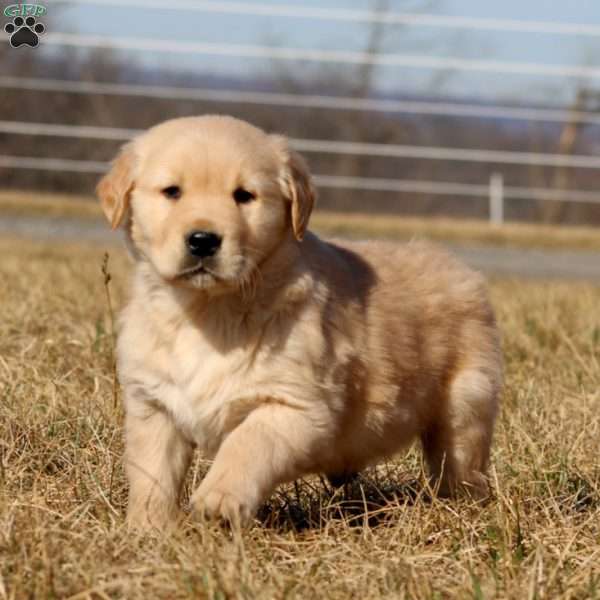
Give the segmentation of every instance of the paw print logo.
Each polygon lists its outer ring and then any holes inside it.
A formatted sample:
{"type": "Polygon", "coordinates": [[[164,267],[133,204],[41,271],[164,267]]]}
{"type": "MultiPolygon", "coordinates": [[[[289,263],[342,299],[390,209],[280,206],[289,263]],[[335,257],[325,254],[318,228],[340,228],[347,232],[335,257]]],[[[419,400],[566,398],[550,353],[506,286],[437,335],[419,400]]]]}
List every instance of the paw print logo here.
{"type": "Polygon", "coordinates": [[[10,35],[10,43],[12,47],[16,48],[23,45],[29,46],[33,48],[37,46],[39,42],[39,36],[45,32],[45,27],[42,23],[38,23],[34,17],[30,16],[25,19],[19,16],[13,19],[12,23],[7,23],[4,28],[5,32],[10,35]]]}

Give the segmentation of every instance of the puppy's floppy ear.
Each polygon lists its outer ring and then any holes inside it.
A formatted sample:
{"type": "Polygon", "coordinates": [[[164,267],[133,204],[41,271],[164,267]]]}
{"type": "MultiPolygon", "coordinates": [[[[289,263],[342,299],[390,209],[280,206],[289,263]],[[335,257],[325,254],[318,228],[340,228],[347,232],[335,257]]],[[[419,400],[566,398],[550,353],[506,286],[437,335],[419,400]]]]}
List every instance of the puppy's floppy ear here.
{"type": "Polygon", "coordinates": [[[291,221],[294,234],[297,240],[302,240],[316,199],[316,193],[313,186],[308,168],[304,159],[297,153],[290,148],[286,138],[282,136],[271,136],[281,161],[280,184],[284,195],[291,205],[291,221]]]}
{"type": "Polygon", "coordinates": [[[134,187],[134,178],[135,156],[132,142],[123,146],[113,163],[109,172],[101,179],[96,188],[96,192],[100,200],[104,212],[113,229],[117,228],[124,220],[128,210],[131,192],[134,187]]]}

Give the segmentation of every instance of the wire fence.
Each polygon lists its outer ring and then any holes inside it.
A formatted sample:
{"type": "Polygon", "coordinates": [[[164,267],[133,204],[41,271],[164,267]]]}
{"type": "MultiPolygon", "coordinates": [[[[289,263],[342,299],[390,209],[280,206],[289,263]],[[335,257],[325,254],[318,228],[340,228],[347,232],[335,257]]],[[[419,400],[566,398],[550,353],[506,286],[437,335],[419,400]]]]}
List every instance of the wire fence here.
{"type": "Polygon", "coordinates": [[[527,108],[510,106],[436,101],[418,101],[377,99],[311,94],[261,92],[236,90],[147,85],[141,85],[43,78],[0,76],[0,88],[8,89],[79,94],[91,96],[99,95],[152,98],[158,99],[207,101],[219,103],[252,104],[272,106],[389,113],[398,113],[484,119],[503,119],[557,123],[572,122],[595,125],[600,124],[600,114],[592,111],[551,109],[542,107],[527,108]]]}
{"type": "MultiPolygon", "coordinates": [[[[458,195],[492,199],[493,175],[489,185],[469,184],[415,180],[405,180],[385,178],[338,176],[314,174],[313,179],[316,185],[325,188],[333,188],[390,192],[419,193],[454,196],[458,195]]],[[[37,169],[51,171],[102,174],[110,168],[110,162],[16,156],[0,155],[0,167],[19,169],[37,169]]],[[[501,199],[520,200],[564,201],[566,195],[574,202],[600,204],[600,197],[596,192],[519,187],[502,187],[501,199]]]]}
{"type": "Polygon", "coordinates": [[[280,61],[305,61],[323,63],[358,65],[371,65],[447,71],[452,70],[524,75],[540,77],[545,76],[592,79],[600,78],[600,68],[583,66],[570,66],[540,63],[488,60],[402,54],[384,54],[354,51],[317,49],[251,44],[239,44],[181,41],[166,39],[121,37],[77,34],[57,32],[47,34],[44,40],[45,44],[83,48],[90,48],[183,54],[193,54],[250,59],[268,59],[280,61]]]}
{"type": "Polygon", "coordinates": [[[138,8],[174,11],[219,13],[237,15],[296,18],[301,19],[369,23],[377,22],[387,25],[398,25],[475,30],[585,36],[600,37],[600,26],[587,23],[561,23],[542,21],[480,18],[386,11],[314,7],[285,4],[268,4],[248,2],[214,2],[204,1],[184,2],[175,0],[165,3],[158,0],[67,0],[65,4],[72,4],[138,8]]]}
{"type": "MultiPolygon", "coordinates": [[[[362,143],[339,141],[308,139],[297,139],[291,138],[290,143],[299,152],[329,154],[345,154],[375,157],[400,158],[416,158],[424,160],[434,160],[504,164],[530,165],[592,169],[600,169],[600,157],[592,156],[578,156],[541,153],[435,147],[387,144],[362,143]]],[[[0,132],[13,134],[58,137],[66,137],[126,141],[142,133],[143,130],[104,127],[6,121],[0,121],[0,132]]]]}
{"type": "MultiPolygon", "coordinates": [[[[378,143],[356,139],[352,141],[295,137],[290,140],[294,148],[308,154],[366,157],[373,159],[436,161],[447,163],[487,164],[491,169],[489,180],[480,183],[319,173],[314,181],[323,188],[482,198],[490,198],[490,215],[495,221],[502,220],[504,200],[551,201],[600,205],[600,192],[570,188],[563,183],[559,189],[538,186],[506,185],[500,173],[503,165],[595,172],[600,166],[600,156],[573,152],[573,143],[566,151],[538,152],[416,144],[378,143]]],[[[0,89],[40,93],[40,99],[48,94],[67,94],[91,97],[139,98],[253,105],[263,107],[389,115],[399,114],[474,119],[493,119],[547,124],[573,128],[600,125],[600,114],[580,102],[569,108],[514,106],[508,104],[396,99],[327,94],[191,87],[1,75],[0,89]]],[[[253,44],[216,43],[140,37],[125,37],[59,32],[45,34],[44,45],[62,47],[229,57],[287,62],[298,61],[338,65],[348,65],[427,70],[490,73],[508,76],[551,77],[591,82],[600,78],[600,67],[593,65],[569,65],[402,53],[306,48],[253,44]]],[[[391,25],[563,36],[600,37],[600,26],[592,24],[461,17],[388,11],[377,11],[249,2],[169,2],[130,0],[69,0],[66,5],[97,6],[153,10],[217,13],[230,15],[391,25]]],[[[13,119],[0,120],[0,133],[15,136],[125,141],[139,134],[142,129],[111,127],[97,124],[37,122],[13,119]]],[[[0,168],[97,174],[105,171],[108,163],[103,161],[3,153],[0,157],[0,168]]]]}

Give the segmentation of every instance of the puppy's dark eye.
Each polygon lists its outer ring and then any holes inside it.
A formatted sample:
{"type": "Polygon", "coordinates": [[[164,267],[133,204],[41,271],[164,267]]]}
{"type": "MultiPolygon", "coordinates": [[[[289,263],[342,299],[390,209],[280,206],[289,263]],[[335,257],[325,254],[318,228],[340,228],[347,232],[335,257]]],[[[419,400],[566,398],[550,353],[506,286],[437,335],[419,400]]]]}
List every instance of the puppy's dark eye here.
{"type": "Polygon", "coordinates": [[[239,204],[245,204],[250,202],[255,199],[255,195],[243,188],[239,187],[234,190],[233,195],[235,202],[239,204]]]}
{"type": "Polygon", "coordinates": [[[161,190],[161,193],[166,197],[173,200],[176,200],[180,198],[182,194],[181,187],[173,185],[174,186],[169,186],[161,190]]]}

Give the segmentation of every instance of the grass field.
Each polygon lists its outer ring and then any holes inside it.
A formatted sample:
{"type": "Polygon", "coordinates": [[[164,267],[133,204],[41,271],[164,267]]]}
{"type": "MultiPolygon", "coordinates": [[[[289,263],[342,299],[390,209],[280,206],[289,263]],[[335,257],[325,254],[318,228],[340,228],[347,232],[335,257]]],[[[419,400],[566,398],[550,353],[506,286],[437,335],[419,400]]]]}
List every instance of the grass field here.
{"type": "MultiPolygon", "coordinates": [[[[279,490],[251,529],[235,536],[213,525],[188,523],[171,538],[134,537],[123,528],[126,489],[121,462],[122,411],[114,396],[111,324],[101,269],[103,250],[92,246],[56,246],[5,240],[0,245],[0,598],[199,598],[464,599],[512,598],[517,599],[600,598],[600,289],[589,285],[500,280],[491,281],[491,292],[504,336],[507,388],[497,427],[491,474],[494,496],[486,505],[427,499],[418,448],[368,473],[344,494],[335,494],[316,478],[279,490]]],[[[110,257],[112,302],[117,306],[123,301],[127,260],[120,252],[110,257]]],[[[189,483],[197,481],[206,465],[199,460],[189,483]]]]}

